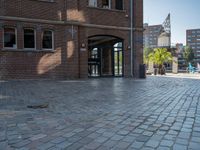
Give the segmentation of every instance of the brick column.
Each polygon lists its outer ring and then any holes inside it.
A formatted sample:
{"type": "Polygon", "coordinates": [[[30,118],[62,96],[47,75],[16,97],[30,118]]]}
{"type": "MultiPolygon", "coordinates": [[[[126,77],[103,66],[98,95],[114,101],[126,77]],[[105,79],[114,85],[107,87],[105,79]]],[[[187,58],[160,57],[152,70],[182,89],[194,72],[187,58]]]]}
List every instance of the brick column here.
{"type": "Polygon", "coordinates": [[[19,22],[18,24],[17,22],[17,29],[16,27],[17,31],[17,36],[16,34],[17,40],[17,49],[23,49],[24,47],[24,45],[23,40],[24,42],[23,37],[23,23],[19,22]]]}
{"type": "Polygon", "coordinates": [[[133,68],[133,73],[134,77],[139,78],[139,67],[142,63],[143,65],[143,29],[143,0],[133,0],[133,27],[137,30],[134,30],[133,37],[133,59],[134,63],[133,68]]]}
{"type": "Polygon", "coordinates": [[[37,25],[36,32],[36,42],[35,40],[36,44],[36,50],[42,50],[42,29],[41,25],[37,25]]]}
{"type": "Polygon", "coordinates": [[[88,78],[88,41],[86,32],[87,32],[86,30],[88,29],[81,27],[79,29],[79,68],[80,68],[79,70],[80,78],[88,78]]]}

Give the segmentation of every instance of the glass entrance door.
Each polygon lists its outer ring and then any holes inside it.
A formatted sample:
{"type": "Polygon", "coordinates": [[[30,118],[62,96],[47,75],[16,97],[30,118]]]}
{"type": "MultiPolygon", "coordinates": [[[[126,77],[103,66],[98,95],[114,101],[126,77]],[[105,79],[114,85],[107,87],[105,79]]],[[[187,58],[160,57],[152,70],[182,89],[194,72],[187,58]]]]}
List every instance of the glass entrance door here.
{"type": "Polygon", "coordinates": [[[112,63],[113,57],[113,52],[112,54],[113,49],[110,47],[104,47],[106,48],[102,48],[101,51],[101,75],[104,76],[111,76],[115,75],[113,73],[113,61],[112,63]]]}
{"type": "Polygon", "coordinates": [[[88,75],[91,77],[96,77],[100,76],[101,60],[101,56],[100,52],[98,48],[91,48],[93,49],[89,50],[88,66],[88,75]]]}
{"type": "Polygon", "coordinates": [[[123,41],[114,37],[110,36],[96,36],[89,38],[88,45],[88,76],[91,77],[119,77],[123,76],[123,41]]]}
{"type": "Polygon", "coordinates": [[[123,57],[122,44],[120,41],[118,44],[117,42],[114,46],[114,75],[117,76],[123,76],[123,57]]]}
{"type": "Polygon", "coordinates": [[[122,64],[123,66],[122,58],[123,54],[122,56],[122,51],[114,51],[114,72],[115,76],[122,76],[123,74],[123,72],[122,67],[123,69],[122,64]]]}

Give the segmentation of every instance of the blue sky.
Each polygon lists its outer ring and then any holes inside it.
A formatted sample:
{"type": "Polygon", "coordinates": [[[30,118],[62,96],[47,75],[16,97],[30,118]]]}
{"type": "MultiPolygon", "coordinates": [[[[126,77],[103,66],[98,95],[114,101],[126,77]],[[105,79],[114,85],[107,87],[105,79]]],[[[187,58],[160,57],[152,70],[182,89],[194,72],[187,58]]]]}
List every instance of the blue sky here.
{"type": "Polygon", "coordinates": [[[169,13],[171,13],[171,17],[172,35],[172,43],[186,43],[186,29],[189,29],[200,28],[200,0],[144,0],[144,23],[149,23],[149,25],[162,24],[169,13]]]}

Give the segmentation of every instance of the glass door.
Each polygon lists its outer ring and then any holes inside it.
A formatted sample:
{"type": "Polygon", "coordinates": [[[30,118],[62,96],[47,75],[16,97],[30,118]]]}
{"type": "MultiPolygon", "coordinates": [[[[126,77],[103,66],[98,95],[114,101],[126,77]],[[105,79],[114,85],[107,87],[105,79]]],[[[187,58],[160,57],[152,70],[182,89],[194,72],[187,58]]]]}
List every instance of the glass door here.
{"type": "Polygon", "coordinates": [[[114,51],[114,72],[115,76],[122,76],[123,75],[123,71],[122,68],[123,70],[122,64],[123,66],[122,58],[123,54],[122,56],[122,50],[118,51],[114,51]]]}
{"type": "Polygon", "coordinates": [[[123,76],[123,53],[121,43],[117,43],[116,45],[115,43],[114,50],[114,76],[123,76]]]}
{"type": "Polygon", "coordinates": [[[100,76],[101,57],[100,50],[97,48],[93,48],[89,50],[88,65],[88,76],[92,77],[96,77],[100,76]]]}
{"type": "Polygon", "coordinates": [[[112,63],[113,58],[112,49],[114,48],[110,47],[104,47],[106,48],[101,48],[101,75],[104,76],[113,76],[113,61],[112,63]]]}

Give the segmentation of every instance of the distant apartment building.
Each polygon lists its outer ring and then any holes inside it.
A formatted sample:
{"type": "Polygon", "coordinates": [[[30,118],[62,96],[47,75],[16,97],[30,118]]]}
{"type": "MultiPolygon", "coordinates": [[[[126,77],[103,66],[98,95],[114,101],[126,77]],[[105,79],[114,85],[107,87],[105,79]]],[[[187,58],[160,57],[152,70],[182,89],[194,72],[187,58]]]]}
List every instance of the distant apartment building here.
{"type": "Polygon", "coordinates": [[[186,42],[187,46],[188,46],[193,50],[195,58],[194,61],[196,63],[200,63],[200,29],[189,29],[191,30],[187,30],[186,33],[186,42]]]}
{"type": "Polygon", "coordinates": [[[176,46],[176,51],[178,59],[178,65],[179,69],[184,69],[185,65],[185,61],[183,57],[184,47],[183,43],[177,43],[176,46]]]}
{"type": "Polygon", "coordinates": [[[144,47],[154,48],[158,47],[158,39],[160,35],[162,30],[163,30],[163,26],[161,25],[153,25],[149,26],[148,24],[144,24],[144,30],[145,28],[144,35],[144,47]]]}
{"type": "Polygon", "coordinates": [[[143,34],[144,38],[142,39],[144,40],[143,43],[144,47],[152,48],[163,47],[169,49],[170,49],[171,45],[171,25],[170,14],[168,14],[166,18],[162,24],[154,25],[148,25],[148,23],[146,23],[143,25],[145,30],[143,34]]]}

